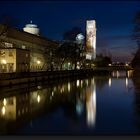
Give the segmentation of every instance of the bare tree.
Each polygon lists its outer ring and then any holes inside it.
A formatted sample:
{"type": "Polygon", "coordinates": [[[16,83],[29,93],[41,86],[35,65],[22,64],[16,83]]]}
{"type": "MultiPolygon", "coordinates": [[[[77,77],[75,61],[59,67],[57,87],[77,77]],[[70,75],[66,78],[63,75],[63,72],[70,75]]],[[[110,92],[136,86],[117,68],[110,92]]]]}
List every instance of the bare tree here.
{"type": "Polygon", "coordinates": [[[140,12],[139,10],[136,14],[135,18],[134,19],[134,28],[132,36],[132,39],[136,41],[138,46],[138,49],[134,56],[134,58],[133,58],[131,63],[133,67],[140,67],[140,12]]]}

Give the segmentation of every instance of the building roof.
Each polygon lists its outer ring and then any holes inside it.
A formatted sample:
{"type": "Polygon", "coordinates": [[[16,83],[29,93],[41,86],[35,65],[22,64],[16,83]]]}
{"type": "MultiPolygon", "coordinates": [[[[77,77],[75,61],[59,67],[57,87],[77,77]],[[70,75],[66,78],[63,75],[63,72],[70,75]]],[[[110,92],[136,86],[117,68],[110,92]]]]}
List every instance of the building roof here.
{"type": "MultiPolygon", "coordinates": [[[[38,36],[33,34],[31,34],[27,32],[22,31],[15,28],[9,27],[8,28],[6,33],[6,37],[15,39],[19,40],[24,41],[35,44],[48,47],[57,47],[60,43],[59,41],[55,41],[42,36],[38,36]]],[[[4,25],[0,24],[0,30],[4,29],[4,25]]]]}

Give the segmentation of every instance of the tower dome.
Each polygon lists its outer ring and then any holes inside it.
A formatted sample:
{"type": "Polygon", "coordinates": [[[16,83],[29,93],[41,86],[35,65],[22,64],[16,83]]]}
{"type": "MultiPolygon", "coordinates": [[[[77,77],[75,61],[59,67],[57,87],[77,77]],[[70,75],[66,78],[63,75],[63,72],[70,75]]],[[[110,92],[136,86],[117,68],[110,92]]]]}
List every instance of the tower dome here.
{"type": "Polygon", "coordinates": [[[23,29],[24,31],[35,35],[39,35],[39,29],[36,24],[32,24],[32,21],[30,21],[30,24],[26,24],[24,28],[23,29]]]}

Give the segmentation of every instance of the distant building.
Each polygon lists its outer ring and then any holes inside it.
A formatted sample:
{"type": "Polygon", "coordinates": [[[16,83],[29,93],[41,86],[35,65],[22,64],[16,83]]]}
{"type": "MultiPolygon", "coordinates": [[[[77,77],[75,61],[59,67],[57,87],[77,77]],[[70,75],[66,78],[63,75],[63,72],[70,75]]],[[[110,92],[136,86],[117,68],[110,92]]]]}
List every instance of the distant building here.
{"type": "Polygon", "coordinates": [[[96,24],[95,20],[87,20],[86,25],[86,59],[91,59],[89,60],[94,59],[96,58],[96,24]]]}
{"type": "MultiPolygon", "coordinates": [[[[39,32],[38,31],[34,32],[34,34],[18,30],[14,28],[7,28],[9,29],[5,33],[0,36],[0,53],[1,51],[0,58],[0,64],[1,72],[3,71],[7,72],[11,71],[15,72],[20,71],[27,71],[27,68],[24,68],[29,66],[29,70],[32,71],[39,71],[46,70],[50,67],[50,63],[57,64],[55,57],[55,51],[59,45],[59,42],[51,40],[41,36],[37,36],[37,35],[39,32]],[[27,54],[29,54],[29,58],[27,59],[26,53],[27,54]],[[13,52],[10,54],[14,56],[9,56],[10,52],[13,52]],[[23,68],[20,68],[24,66],[22,65],[26,66],[23,68]],[[5,53],[5,58],[4,56],[5,53]],[[4,58],[4,62],[3,60],[4,58]]],[[[0,33],[4,30],[4,26],[2,25],[0,25],[0,33]]]]}

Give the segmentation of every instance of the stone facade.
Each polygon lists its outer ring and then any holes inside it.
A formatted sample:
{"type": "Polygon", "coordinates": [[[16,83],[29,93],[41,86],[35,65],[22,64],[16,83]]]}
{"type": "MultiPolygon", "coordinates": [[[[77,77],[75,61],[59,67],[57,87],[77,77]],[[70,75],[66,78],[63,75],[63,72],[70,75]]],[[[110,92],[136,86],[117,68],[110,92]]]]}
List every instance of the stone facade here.
{"type": "MultiPolygon", "coordinates": [[[[28,69],[31,71],[41,71],[49,69],[50,66],[53,60],[54,65],[55,63],[55,51],[57,48],[59,44],[59,42],[47,39],[47,38],[40,36],[35,35],[22,31],[13,28],[9,28],[8,26],[7,30],[3,25],[0,25],[0,30],[2,33],[5,29],[6,31],[6,32],[0,35],[0,50],[3,51],[5,50],[6,53],[5,60],[8,59],[7,61],[8,61],[7,63],[13,60],[14,65],[10,67],[13,67],[13,72],[18,71],[27,71],[28,68],[24,69],[20,67],[25,67],[21,65],[25,65],[30,68],[28,69]],[[26,65],[26,63],[23,59],[25,58],[27,52],[25,51],[29,51],[29,56],[28,61],[30,61],[29,64],[26,65]],[[8,51],[13,51],[13,58],[9,56],[8,55],[8,51]],[[22,63],[24,64],[21,64],[22,63]],[[19,65],[21,66],[18,66],[19,65]]],[[[0,57],[1,59],[1,55],[0,57]]]]}

